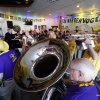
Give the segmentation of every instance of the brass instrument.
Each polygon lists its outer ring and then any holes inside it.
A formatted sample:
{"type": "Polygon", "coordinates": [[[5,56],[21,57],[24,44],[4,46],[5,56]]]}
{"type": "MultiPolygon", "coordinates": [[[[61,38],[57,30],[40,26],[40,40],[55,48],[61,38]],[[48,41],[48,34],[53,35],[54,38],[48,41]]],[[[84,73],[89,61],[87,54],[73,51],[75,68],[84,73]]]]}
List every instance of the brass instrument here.
{"type": "Polygon", "coordinates": [[[13,29],[15,32],[19,32],[21,29],[22,28],[18,25],[14,25],[13,28],[13,29]]]}
{"type": "Polygon", "coordinates": [[[28,39],[27,36],[23,36],[22,39],[23,44],[22,48],[22,52],[24,52],[27,48],[27,46],[31,46],[33,44],[37,42],[37,39],[33,38],[32,39],[28,39]]]}
{"type": "Polygon", "coordinates": [[[24,36],[22,38],[22,44],[23,42],[22,47],[22,51],[23,53],[26,49],[27,43],[27,38],[28,37],[24,36]]]}
{"type": "Polygon", "coordinates": [[[75,34],[77,35],[71,34],[72,38],[73,36],[75,40],[83,40],[87,38],[91,39],[89,40],[93,40],[99,35],[93,34],[75,34]]]}
{"type": "Polygon", "coordinates": [[[69,65],[71,57],[70,58],[70,53],[69,48],[65,42],[61,40],[55,39],[45,39],[47,40],[40,41],[34,44],[30,47],[22,54],[17,63],[14,70],[14,78],[16,83],[21,90],[28,92],[36,92],[44,90],[48,88],[59,81],[64,74],[65,73],[67,68],[69,65]]]}

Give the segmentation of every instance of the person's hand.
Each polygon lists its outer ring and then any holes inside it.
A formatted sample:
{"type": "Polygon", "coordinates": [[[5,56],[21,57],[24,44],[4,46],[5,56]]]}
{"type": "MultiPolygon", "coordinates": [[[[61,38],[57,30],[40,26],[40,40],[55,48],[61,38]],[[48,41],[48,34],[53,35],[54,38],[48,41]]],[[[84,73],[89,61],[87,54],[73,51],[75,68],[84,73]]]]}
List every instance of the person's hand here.
{"type": "Polygon", "coordinates": [[[2,84],[2,80],[0,80],[0,87],[2,84]]]}
{"type": "Polygon", "coordinates": [[[74,39],[74,37],[73,36],[69,36],[69,41],[73,41],[74,39]]]}
{"type": "Polygon", "coordinates": [[[62,81],[67,85],[71,85],[72,83],[73,82],[69,79],[63,79],[62,81]]]}
{"type": "Polygon", "coordinates": [[[10,40],[15,40],[15,38],[14,38],[10,40]]]}
{"type": "Polygon", "coordinates": [[[84,42],[86,44],[91,44],[91,40],[88,38],[86,38],[84,42]]]}

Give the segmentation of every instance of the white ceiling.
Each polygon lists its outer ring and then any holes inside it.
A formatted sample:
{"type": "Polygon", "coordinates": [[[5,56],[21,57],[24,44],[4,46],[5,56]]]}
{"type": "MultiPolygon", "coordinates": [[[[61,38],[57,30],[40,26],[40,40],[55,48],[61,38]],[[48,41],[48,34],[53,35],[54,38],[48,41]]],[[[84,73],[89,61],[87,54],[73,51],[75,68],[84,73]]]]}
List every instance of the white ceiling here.
{"type": "Polygon", "coordinates": [[[5,13],[11,15],[23,16],[24,17],[28,16],[32,17],[36,16],[43,17],[49,17],[60,16],[64,16],[72,14],[78,14],[82,12],[89,14],[90,14],[91,11],[95,11],[96,13],[100,13],[100,0],[57,0],[59,1],[52,3],[46,1],[48,0],[35,0],[35,1],[30,7],[26,8],[12,8],[0,7],[0,11],[1,13],[5,13]],[[79,3],[80,7],[78,9],[77,6],[79,3]],[[49,15],[50,14],[52,15],[49,15]]]}

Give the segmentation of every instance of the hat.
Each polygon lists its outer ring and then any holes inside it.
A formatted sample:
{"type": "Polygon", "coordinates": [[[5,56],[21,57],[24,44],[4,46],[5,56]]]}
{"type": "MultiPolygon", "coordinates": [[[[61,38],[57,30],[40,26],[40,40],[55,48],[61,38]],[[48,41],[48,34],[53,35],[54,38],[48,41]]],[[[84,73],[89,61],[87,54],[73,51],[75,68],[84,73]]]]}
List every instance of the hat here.
{"type": "Polygon", "coordinates": [[[0,41],[0,51],[5,51],[9,50],[9,46],[5,41],[1,40],[0,41]]]}

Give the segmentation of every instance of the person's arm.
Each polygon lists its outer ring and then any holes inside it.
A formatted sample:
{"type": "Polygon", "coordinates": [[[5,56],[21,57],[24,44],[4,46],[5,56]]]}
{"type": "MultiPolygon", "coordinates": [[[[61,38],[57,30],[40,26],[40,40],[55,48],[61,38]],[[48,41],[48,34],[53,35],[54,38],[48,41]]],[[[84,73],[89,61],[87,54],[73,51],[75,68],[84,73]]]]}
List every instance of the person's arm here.
{"type": "Polygon", "coordinates": [[[90,52],[90,54],[94,60],[99,60],[100,58],[100,54],[99,56],[93,48],[92,45],[88,45],[88,49],[90,52]]]}
{"type": "Polygon", "coordinates": [[[3,75],[4,70],[4,66],[5,62],[4,64],[5,61],[2,57],[3,53],[1,56],[0,54],[0,62],[1,60],[0,65],[0,82],[3,78],[3,77],[4,73],[3,75]]]}
{"type": "Polygon", "coordinates": [[[2,85],[3,73],[0,73],[0,87],[2,85]]]}
{"type": "Polygon", "coordinates": [[[3,73],[0,73],[0,80],[4,79],[3,78],[3,73]]]}
{"type": "Polygon", "coordinates": [[[100,54],[99,56],[93,48],[91,44],[91,40],[87,39],[83,42],[88,46],[88,49],[91,56],[94,60],[99,60],[100,58],[100,54]]]}
{"type": "Polygon", "coordinates": [[[7,41],[7,34],[6,32],[4,40],[7,41]]]}

